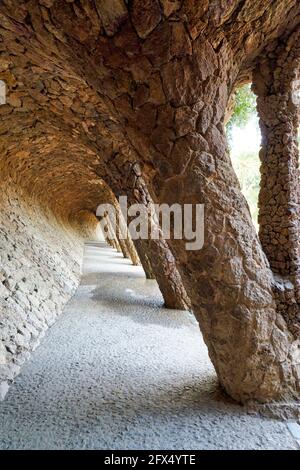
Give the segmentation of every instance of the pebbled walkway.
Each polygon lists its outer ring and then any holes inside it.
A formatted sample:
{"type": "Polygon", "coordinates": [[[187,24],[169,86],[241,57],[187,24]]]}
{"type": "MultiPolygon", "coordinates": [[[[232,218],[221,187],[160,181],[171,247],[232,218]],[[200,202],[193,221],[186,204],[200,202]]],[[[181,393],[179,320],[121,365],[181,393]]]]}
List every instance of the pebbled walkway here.
{"type": "Polygon", "coordinates": [[[219,391],[214,370],[210,362],[195,319],[190,313],[164,309],[162,299],[155,281],[146,280],[140,267],[134,267],[117,252],[103,244],[88,243],[85,250],[84,269],[81,285],[54,326],[50,329],[10,390],[5,401],[0,404],[0,449],[242,449],[297,449],[297,443],[285,423],[247,414],[242,407],[225,401],[219,391]]]}

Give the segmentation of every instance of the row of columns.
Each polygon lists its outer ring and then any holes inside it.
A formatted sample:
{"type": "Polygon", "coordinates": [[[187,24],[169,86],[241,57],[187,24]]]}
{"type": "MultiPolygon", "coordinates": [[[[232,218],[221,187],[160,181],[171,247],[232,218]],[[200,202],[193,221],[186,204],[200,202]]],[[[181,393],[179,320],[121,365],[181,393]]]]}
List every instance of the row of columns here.
{"type": "Polygon", "coordinates": [[[260,240],[274,275],[274,292],[276,299],[278,311],[283,315],[292,333],[297,336],[300,332],[299,312],[300,300],[300,189],[298,135],[300,98],[300,34],[296,33],[292,38],[293,48],[285,45],[278,46],[276,52],[272,51],[262,59],[256,68],[253,75],[253,90],[257,96],[257,109],[259,117],[262,136],[262,144],[260,152],[261,168],[261,181],[259,199],[259,234],[260,240]]]}
{"type": "MultiPolygon", "coordinates": [[[[130,205],[138,203],[148,208],[151,201],[150,190],[157,203],[200,203],[205,205],[205,241],[202,250],[187,253],[184,240],[142,240],[134,244],[139,252],[146,254],[167,306],[176,308],[180,305],[191,305],[200,327],[221,384],[231,397],[242,402],[254,399],[261,401],[298,396],[300,387],[299,343],[299,196],[298,149],[297,142],[298,104],[295,100],[295,84],[299,67],[299,32],[291,39],[292,47],[286,43],[281,47],[279,43],[259,61],[253,75],[253,88],[258,97],[257,105],[262,133],[261,168],[262,177],[259,201],[260,241],[255,232],[247,204],[240,192],[239,183],[230,160],[224,126],[224,116],[230,90],[223,85],[229,82],[233,68],[223,66],[229,61],[227,47],[218,54],[224,60],[210,83],[211,93],[198,93],[204,103],[202,112],[184,94],[181,112],[189,122],[190,129],[184,137],[178,137],[174,145],[174,168],[170,166],[167,179],[160,167],[163,150],[155,155],[156,174],[155,187],[149,179],[133,149],[121,148],[110,152],[104,162],[107,169],[106,181],[117,196],[126,194],[130,205]],[[177,167],[179,156],[182,161],[182,168],[177,167]]],[[[167,136],[181,136],[181,119],[169,119],[164,113],[157,129],[165,127],[167,136]]],[[[176,89],[169,88],[171,105],[177,101],[176,89]]],[[[184,75],[175,77],[184,91],[186,86],[184,75]]],[[[148,128],[138,134],[146,145],[148,128]]],[[[216,67],[215,56],[210,54],[211,68],[216,67]]],[[[170,67],[178,64],[172,61],[170,67]]]]}
{"type": "MultiPolygon", "coordinates": [[[[124,255],[124,257],[130,259],[134,265],[142,265],[147,279],[156,279],[163,297],[166,308],[180,309],[185,310],[190,308],[190,302],[183,286],[182,281],[176,266],[174,257],[167,243],[161,235],[161,240],[143,240],[145,239],[132,240],[128,232],[118,201],[112,193],[107,201],[114,206],[117,215],[116,222],[116,231],[114,228],[108,212],[105,218],[106,232],[104,235],[108,244],[124,255]],[[127,233],[126,238],[119,237],[119,233],[127,233]]],[[[152,201],[148,192],[148,206],[152,201]]],[[[161,232],[160,227],[157,231],[161,232]]]]}

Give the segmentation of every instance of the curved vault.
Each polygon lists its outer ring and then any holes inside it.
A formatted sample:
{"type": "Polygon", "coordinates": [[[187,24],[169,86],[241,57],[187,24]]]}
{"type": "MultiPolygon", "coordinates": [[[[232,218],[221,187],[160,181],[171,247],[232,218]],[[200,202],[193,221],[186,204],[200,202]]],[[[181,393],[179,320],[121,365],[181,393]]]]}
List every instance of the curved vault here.
{"type": "MultiPolygon", "coordinates": [[[[229,97],[235,86],[255,74],[263,130],[271,124],[274,140],[266,138],[262,145],[272,145],[280,155],[286,150],[278,136],[288,143],[285,162],[297,171],[296,154],[292,152],[297,111],[292,102],[290,86],[299,69],[299,4],[298,0],[258,1],[134,0],[130,2],[119,0],[59,0],[19,1],[3,0],[0,7],[0,77],[7,85],[7,104],[0,106],[0,137],[2,189],[1,296],[4,312],[1,316],[3,345],[0,351],[1,376],[4,382],[11,381],[21,361],[75,288],[78,279],[82,237],[95,229],[94,209],[107,195],[103,181],[111,187],[115,195],[126,193],[130,202],[200,202],[206,205],[206,241],[203,250],[189,255],[180,240],[173,240],[168,244],[149,242],[142,249],[157,260],[156,275],[162,290],[178,267],[179,273],[168,283],[179,284],[181,276],[201,328],[221,384],[232,397],[240,401],[255,399],[262,401],[299,396],[299,342],[296,317],[299,310],[299,249],[295,235],[299,227],[299,200],[297,191],[293,200],[294,216],[292,225],[287,221],[287,236],[290,256],[274,287],[276,266],[267,258],[256,235],[228,155],[223,124],[229,97]],[[276,119],[265,111],[272,108],[276,117],[284,105],[286,113],[280,117],[286,124],[279,134],[276,119]],[[18,279],[29,267],[35,279],[18,279]],[[281,86],[276,86],[283,69],[286,74],[281,86]],[[293,316],[288,301],[293,303],[293,316]]],[[[290,201],[283,184],[277,204],[290,201]]],[[[175,295],[185,295],[181,288],[175,295]]]]}

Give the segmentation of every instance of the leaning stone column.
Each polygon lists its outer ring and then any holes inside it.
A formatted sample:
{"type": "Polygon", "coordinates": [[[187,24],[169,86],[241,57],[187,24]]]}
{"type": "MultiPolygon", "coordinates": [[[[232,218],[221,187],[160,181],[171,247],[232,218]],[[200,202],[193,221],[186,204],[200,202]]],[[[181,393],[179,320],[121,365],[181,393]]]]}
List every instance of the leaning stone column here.
{"type": "Polygon", "coordinates": [[[299,118],[299,98],[297,94],[297,86],[299,94],[300,86],[299,82],[300,48],[299,39],[293,37],[293,47],[279,46],[261,61],[257,67],[253,76],[253,89],[257,96],[257,109],[259,114],[262,137],[262,145],[260,153],[261,165],[261,186],[259,198],[259,234],[261,242],[275,276],[274,286],[279,310],[283,315],[293,333],[300,333],[299,314],[300,292],[300,202],[299,185],[300,181],[299,166],[298,132],[299,118]]]}
{"type": "Polygon", "coordinates": [[[141,264],[140,259],[139,257],[135,246],[129,235],[128,236],[124,241],[127,247],[128,252],[131,260],[133,264],[137,266],[141,264]]]}
{"type": "Polygon", "coordinates": [[[136,266],[140,264],[140,260],[135,247],[127,230],[123,216],[120,209],[118,202],[115,197],[112,202],[116,210],[117,216],[118,232],[125,233],[127,236],[123,239],[119,236],[118,239],[121,247],[122,247],[123,251],[125,257],[131,259],[132,263],[136,266]]]}
{"type": "Polygon", "coordinates": [[[116,198],[112,196],[112,203],[116,209],[117,217],[117,222],[118,232],[121,231],[121,233],[126,234],[126,238],[122,239],[118,236],[118,240],[123,252],[124,256],[130,258],[134,265],[142,264],[147,279],[155,279],[151,265],[151,263],[146,253],[145,248],[143,245],[143,240],[135,240],[133,244],[133,242],[125,224],[124,218],[120,208],[120,206],[116,198]]]}
{"type": "MultiPolygon", "coordinates": [[[[140,251],[144,250],[151,261],[151,265],[153,273],[156,279],[165,302],[165,307],[173,309],[181,309],[185,310],[190,308],[190,301],[184,287],[173,255],[168,245],[167,241],[163,239],[161,230],[158,226],[157,229],[160,234],[160,239],[154,239],[150,237],[145,240],[136,240],[136,246],[142,244],[140,251]]],[[[145,181],[143,180],[140,168],[138,164],[134,164],[121,154],[114,158],[113,163],[115,167],[113,171],[105,176],[101,175],[113,190],[115,194],[126,194],[128,198],[128,205],[141,204],[145,206],[150,221],[152,214],[150,206],[152,203],[152,199],[147,188],[145,181]],[[128,178],[124,178],[123,171],[128,178]]]]}
{"type": "Polygon", "coordinates": [[[300,397],[299,339],[293,335],[286,321],[279,311],[273,288],[274,276],[253,225],[246,200],[241,193],[239,183],[230,160],[224,125],[227,104],[233,85],[245,67],[257,60],[258,49],[250,58],[236,52],[253,45],[253,38],[248,32],[240,41],[235,34],[233,43],[229,41],[229,22],[224,18],[226,33],[223,37],[217,27],[216,35],[196,34],[194,28],[187,29],[186,17],[180,15],[144,31],[146,13],[139,12],[131,17],[130,29],[133,24],[138,34],[131,30],[132,52],[130,58],[124,53],[128,46],[126,28],[118,33],[118,45],[127,44],[123,51],[113,49],[110,39],[106,62],[114,74],[119,67],[132,75],[126,84],[124,79],[118,98],[113,98],[120,131],[111,142],[104,143],[98,138],[99,151],[107,153],[107,162],[100,161],[112,179],[115,193],[130,195],[129,203],[141,202],[148,208],[150,194],[158,203],[205,204],[205,229],[204,246],[199,250],[187,251],[185,240],[170,240],[167,246],[160,240],[147,242],[147,253],[150,258],[159,261],[161,270],[153,271],[166,300],[180,298],[182,282],[191,301],[212,361],[222,386],[231,397],[241,402],[252,400],[265,401],[300,397]],[[142,171],[138,170],[134,163],[139,163],[142,171]],[[138,81],[137,86],[132,87],[133,81],[138,81]],[[115,52],[111,61],[111,51],[115,52]]]}
{"type": "Polygon", "coordinates": [[[126,245],[125,240],[118,236],[119,231],[119,227],[120,223],[119,218],[116,222],[117,224],[116,228],[117,232],[115,233],[116,239],[117,242],[123,254],[124,258],[126,258],[130,259],[131,257],[126,245]]]}
{"type": "Polygon", "coordinates": [[[155,196],[155,203],[205,204],[204,245],[201,250],[187,251],[185,240],[170,240],[167,247],[163,241],[147,241],[147,253],[151,259],[158,260],[161,269],[154,272],[162,292],[165,287],[169,290],[163,296],[174,300],[178,296],[176,275],[181,286],[181,279],[190,299],[222,387],[236,400],[242,402],[253,400],[265,401],[300,396],[299,343],[279,311],[273,288],[273,275],[252,222],[247,203],[240,190],[240,186],[231,163],[224,126],[224,118],[232,82],[237,78],[238,69],[235,65],[232,50],[225,41],[215,50],[212,44],[201,36],[187,49],[189,39],[184,26],[176,23],[175,34],[179,32],[180,45],[162,57],[161,48],[168,30],[161,39],[159,32],[144,43],[143,49],[156,64],[148,86],[154,93],[159,88],[162,105],[151,94],[146,105],[139,104],[140,93],[127,107],[117,109],[131,118],[131,147],[112,151],[105,165],[120,192],[129,196],[129,203],[142,203],[148,208],[150,194],[155,196]],[[155,169],[152,179],[148,175],[146,187],[144,173],[136,163],[144,153],[155,169]]]}
{"type": "Polygon", "coordinates": [[[105,240],[108,244],[110,246],[113,248],[115,248],[118,252],[122,252],[120,245],[117,239],[116,235],[114,231],[111,223],[109,219],[108,214],[106,217],[106,221],[107,231],[108,232],[104,233],[105,240]]]}
{"type": "Polygon", "coordinates": [[[151,263],[144,248],[143,247],[143,240],[136,240],[135,242],[135,246],[137,251],[143,268],[147,279],[155,279],[155,275],[154,275],[151,263]]]}

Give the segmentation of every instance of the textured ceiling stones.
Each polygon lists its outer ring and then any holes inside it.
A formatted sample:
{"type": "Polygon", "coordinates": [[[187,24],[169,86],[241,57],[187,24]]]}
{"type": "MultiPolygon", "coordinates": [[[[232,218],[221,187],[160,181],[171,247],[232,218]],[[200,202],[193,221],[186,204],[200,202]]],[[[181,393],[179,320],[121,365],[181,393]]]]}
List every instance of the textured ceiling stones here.
{"type": "MultiPolygon", "coordinates": [[[[124,146],[124,140],[129,143],[129,154],[134,150],[164,173],[168,173],[168,161],[175,137],[169,128],[162,127],[154,128],[157,123],[184,119],[184,102],[193,102],[204,82],[208,93],[215,69],[225,66],[215,52],[223,48],[232,49],[236,55],[235,63],[240,67],[243,62],[247,68],[263,47],[282,31],[286,33],[295,23],[297,1],[274,2],[269,9],[265,2],[237,1],[224,2],[162,1],[130,2],[129,11],[123,0],[70,2],[49,0],[40,2],[24,1],[3,1],[1,7],[1,48],[0,77],[8,85],[8,104],[0,109],[6,128],[22,127],[21,133],[28,133],[28,127],[40,125],[40,132],[46,132],[52,123],[68,138],[94,149],[100,159],[102,146],[124,146]],[[184,60],[186,77],[181,86],[171,79],[182,70],[176,58],[184,60]],[[193,70],[194,65],[188,57],[198,49],[198,64],[205,64],[193,70]],[[172,108],[168,108],[167,101],[180,108],[174,117],[172,108]],[[139,144],[146,136],[147,148],[139,144]],[[210,42],[205,42],[205,37],[210,37],[210,42]],[[208,59],[202,62],[202,56],[208,59]]],[[[201,109],[201,103],[196,102],[194,121],[186,122],[178,137],[195,128],[196,119],[200,112],[199,126],[205,132],[214,111],[210,108],[201,109]]],[[[173,160],[177,163],[178,150],[175,145],[173,160]]]]}

